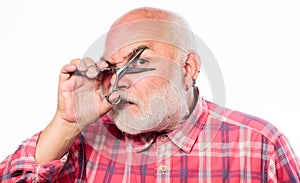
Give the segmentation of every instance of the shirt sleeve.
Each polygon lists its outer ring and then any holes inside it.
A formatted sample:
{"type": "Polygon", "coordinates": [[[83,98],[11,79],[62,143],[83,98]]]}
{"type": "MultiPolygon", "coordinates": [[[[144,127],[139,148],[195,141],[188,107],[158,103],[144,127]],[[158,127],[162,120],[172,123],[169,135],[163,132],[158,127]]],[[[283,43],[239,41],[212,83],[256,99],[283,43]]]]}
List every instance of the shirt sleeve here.
{"type": "Polygon", "coordinates": [[[273,182],[284,182],[299,183],[300,181],[300,163],[299,159],[295,154],[290,144],[285,136],[281,135],[274,145],[274,151],[271,158],[270,159],[269,166],[269,170],[268,174],[269,178],[273,182]]]}
{"type": "Polygon", "coordinates": [[[35,161],[34,154],[35,156],[35,150],[36,146],[40,133],[38,133],[32,137],[22,143],[16,151],[16,152],[6,158],[0,165],[0,182],[4,183],[13,182],[53,182],[56,178],[58,174],[66,162],[67,160],[67,154],[63,156],[60,160],[55,160],[47,164],[42,165],[35,161]]]}

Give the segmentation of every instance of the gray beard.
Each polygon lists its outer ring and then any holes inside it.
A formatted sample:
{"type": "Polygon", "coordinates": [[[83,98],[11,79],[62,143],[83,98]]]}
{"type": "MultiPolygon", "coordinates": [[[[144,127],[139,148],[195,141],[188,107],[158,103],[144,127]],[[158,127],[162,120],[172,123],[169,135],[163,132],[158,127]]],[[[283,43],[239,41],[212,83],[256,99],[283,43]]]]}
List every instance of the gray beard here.
{"type": "Polygon", "coordinates": [[[134,135],[142,133],[152,132],[155,131],[159,132],[164,131],[170,131],[176,129],[184,121],[189,114],[188,105],[182,91],[176,90],[168,83],[158,89],[147,92],[143,95],[141,99],[131,99],[127,97],[127,101],[133,101],[137,104],[134,107],[135,111],[129,106],[123,109],[119,109],[115,107],[110,114],[116,125],[120,130],[128,134],[134,135]],[[141,103],[141,101],[150,101],[148,102],[141,103]]]}

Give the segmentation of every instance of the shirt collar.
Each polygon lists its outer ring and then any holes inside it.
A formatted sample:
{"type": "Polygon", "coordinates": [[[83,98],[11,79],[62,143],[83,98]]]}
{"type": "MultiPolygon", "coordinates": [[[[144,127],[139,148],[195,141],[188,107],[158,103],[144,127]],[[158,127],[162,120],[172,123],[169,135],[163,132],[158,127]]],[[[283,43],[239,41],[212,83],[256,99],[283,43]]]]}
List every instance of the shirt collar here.
{"type": "Polygon", "coordinates": [[[168,136],[175,145],[176,145],[185,152],[188,153],[191,151],[200,133],[205,125],[207,119],[208,113],[208,109],[206,101],[201,97],[199,95],[199,99],[196,104],[193,111],[185,122],[177,129],[169,133],[168,136]]]}
{"type": "MultiPolygon", "coordinates": [[[[205,125],[207,120],[208,112],[208,107],[206,101],[198,94],[198,100],[192,112],[189,116],[187,120],[182,123],[180,127],[170,132],[165,134],[171,141],[170,143],[172,143],[182,150],[187,153],[191,152],[192,148],[196,142],[200,133],[205,125]]],[[[125,140],[131,142],[135,151],[142,151],[149,147],[156,139],[162,133],[152,132],[154,133],[142,134],[137,136],[133,136],[127,135],[125,140]]]]}

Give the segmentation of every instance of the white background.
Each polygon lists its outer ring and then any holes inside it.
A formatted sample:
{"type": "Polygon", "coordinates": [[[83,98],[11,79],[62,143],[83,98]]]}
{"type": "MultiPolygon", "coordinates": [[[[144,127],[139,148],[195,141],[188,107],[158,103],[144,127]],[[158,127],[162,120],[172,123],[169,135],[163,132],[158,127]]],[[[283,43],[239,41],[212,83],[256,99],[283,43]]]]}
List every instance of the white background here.
{"type": "MultiPolygon", "coordinates": [[[[121,1],[111,0],[102,2],[98,1],[18,1],[0,0],[0,7],[0,85],[0,162],[9,154],[14,152],[22,141],[43,129],[50,121],[55,113],[58,76],[61,67],[72,59],[82,56],[90,45],[99,37],[106,32],[113,21],[124,13],[136,7],[149,6],[171,10],[177,12],[186,18],[195,32],[208,46],[216,58],[223,73],[226,89],[226,106],[247,113],[266,119],[272,123],[288,137],[297,155],[300,156],[299,108],[300,96],[299,80],[300,46],[300,5],[294,1],[243,1],[239,0],[213,1],[194,1],[182,0],[178,1],[140,0],[121,1]]],[[[205,98],[210,99],[209,87],[202,75],[198,83],[205,98]]]]}

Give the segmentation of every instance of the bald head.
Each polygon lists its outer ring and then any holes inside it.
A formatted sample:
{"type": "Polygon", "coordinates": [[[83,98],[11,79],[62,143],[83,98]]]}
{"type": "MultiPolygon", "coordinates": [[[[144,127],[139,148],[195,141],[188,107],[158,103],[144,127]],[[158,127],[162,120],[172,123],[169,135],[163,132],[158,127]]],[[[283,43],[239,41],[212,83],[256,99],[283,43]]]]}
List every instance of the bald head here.
{"type": "MultiPolygon", "coordinates": [[[[105,54],[109,57],[113,53],[123,47],[138,42],[149,41],[158,43],[158,42],[170,45],[184,51],[195,50],[194,36],[188,25],[187,21],[182,17],[176,13],[170,11],[154,8],[145,7],[141,8],[135,9],[126,13],[114,22],[109,30],[106,42],[105,54]]],[[[173,51],[175,52],[175,48],[173,51]]]]}
{"type": "Polygon", "coordinates": [[[176,23],[184,27],[189,28],[189,26],[187,22],[183,17],[176,13],[169,11],[156,8],[144,7],[142,8],[138,8],[130,11],[125,14],[113,23],[112,27],[117,26],[122,24],[140,20],[159,20],[168,21],[174,23],[176,23]]]}

